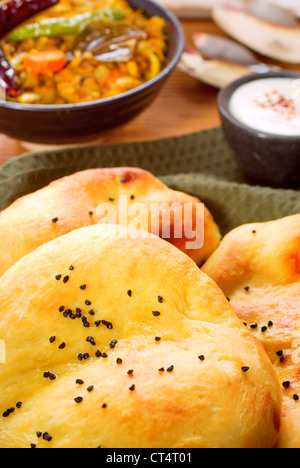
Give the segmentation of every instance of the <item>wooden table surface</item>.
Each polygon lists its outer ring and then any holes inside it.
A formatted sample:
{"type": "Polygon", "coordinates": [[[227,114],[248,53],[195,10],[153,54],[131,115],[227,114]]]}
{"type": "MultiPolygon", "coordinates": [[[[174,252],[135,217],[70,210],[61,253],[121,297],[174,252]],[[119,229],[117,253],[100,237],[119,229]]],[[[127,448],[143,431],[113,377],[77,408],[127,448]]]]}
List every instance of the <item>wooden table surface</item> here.
{"type": "MultiPolygon", "coordinates": [[[[154,139],[187,134],[206,129],[217,127],[220,123],[216,101],[218,91],[214,88],[204,84],[184,74],[176,69],[164,87],[161,93],[154,103],[142,114],[133,121],[121,127],[104,132],[101,143],[120,143],[154,139]]],[[[194,32],[205,32],[224,36],[223,32],[210,20],[183,20],[182,23],[186,36],[187,43],[191,43],[191,37],[194,32]]],[[[0,166],[11,158],[28,151],[21,143],[17,141],[0,134],[0,166]]],[[[300,71],[300,66],[278,64],[283,67],[300,71]]],[[[264,61],[275,64],[276,62],[264,59],[264,61]]]]}

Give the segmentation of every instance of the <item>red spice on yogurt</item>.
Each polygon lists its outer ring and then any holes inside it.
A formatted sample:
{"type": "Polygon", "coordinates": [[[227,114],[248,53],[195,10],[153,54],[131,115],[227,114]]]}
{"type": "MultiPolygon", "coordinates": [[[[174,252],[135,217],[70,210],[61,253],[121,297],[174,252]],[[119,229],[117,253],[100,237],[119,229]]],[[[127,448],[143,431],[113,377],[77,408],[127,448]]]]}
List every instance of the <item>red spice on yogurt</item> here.
{"type": "Polygon", "coordinates": [[[274,110],[276,112],[287,115],[291,115],[295,112],[296,108],[294,99],[288,99],[282,94],[279,91],[275,90],[272,93],[264,93],[265,101],[254,100],[253,102],[261,108],[274,110]]]}

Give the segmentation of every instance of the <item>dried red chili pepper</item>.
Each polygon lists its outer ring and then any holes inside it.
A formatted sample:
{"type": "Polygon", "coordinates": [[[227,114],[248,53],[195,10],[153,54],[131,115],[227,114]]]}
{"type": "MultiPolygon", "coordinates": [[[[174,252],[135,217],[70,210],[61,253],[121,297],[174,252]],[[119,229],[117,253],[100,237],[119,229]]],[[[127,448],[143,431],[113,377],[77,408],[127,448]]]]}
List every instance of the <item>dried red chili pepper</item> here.
{"type": "Polygon", "coordinates": [[[11,0],[10,2],[2,4],[0,8],[0,39],[4,36],[10,31],[26,20],[44,10],[58,3],[59,0],[11,0]]]}
{"type": "Polygon", "coordinates": [[[0,85],[4,90],[7,95],[11,97],[17,97],[20,93],[18,82],[17,78],[14,71],[7,60],[3,51],[0,46],[0,85]]]}
{"type": "MultiPolygon", "coordinates": [[[[1,4],[0,9],[0,39],[13,29],[26,20],[40,12],[58,3],[59,0],[11,0],[10,2],[1,4]]],[[[0,45],[0,84],[8,96],[13,97],[17,97],[20,93],[17,78],[13,69],[6,58],[3,50],[0,45]]]]}

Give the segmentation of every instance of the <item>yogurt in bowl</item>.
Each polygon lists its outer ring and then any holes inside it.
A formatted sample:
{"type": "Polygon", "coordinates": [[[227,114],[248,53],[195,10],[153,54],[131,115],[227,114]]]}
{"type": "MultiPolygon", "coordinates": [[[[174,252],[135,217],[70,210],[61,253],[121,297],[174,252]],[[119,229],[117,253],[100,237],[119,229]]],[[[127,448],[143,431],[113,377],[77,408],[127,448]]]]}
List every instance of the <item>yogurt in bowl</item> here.
{"type": "Polygon", "coordinates": [[[285,70],[260,74],[254,74],[238,79],[220,91],[218,98],[218,106],[225,137],[232,150],[232,155],[244,173],[246,178],[252,183],[280,187],[300,187],[300,73],[285,70]]]}
{"type": "Polygon", "coordinates": [[[253,129],[263,132],[275,135],[290,136],[300,136],[300,79],[296,79],[285,77],[268,78],[256,79],[237,88],[232,95],[229,104],[229,109],[233,117],[245,125],[253,129]]]}

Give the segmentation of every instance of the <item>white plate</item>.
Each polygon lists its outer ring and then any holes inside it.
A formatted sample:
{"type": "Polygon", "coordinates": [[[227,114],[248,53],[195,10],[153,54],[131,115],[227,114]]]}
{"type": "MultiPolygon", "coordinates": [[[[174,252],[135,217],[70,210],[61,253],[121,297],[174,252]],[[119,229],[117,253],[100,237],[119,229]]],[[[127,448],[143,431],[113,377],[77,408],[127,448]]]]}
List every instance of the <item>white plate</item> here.
{"type": "Polygon", "coordinates": [[[296,16],[300,18],[300,1],[298,0],[265,0],[268,2],[281,8],[286,9],[293,12],[296,16]]]}
{"type": "MultiPolygon", "coordinates": [[[[181,17],[210,17],[212,9],[216,6],[224,4],[227,0],[156,0],[157,2],[173,11],[181,17]]],[[[286,9],[293,12],[296,16],[300,18],[300,0],[264,0],[281,8],[286,9]]]]}
{"type": "Polygon", "coordinates": [[[166,7],[175,13],[182,18],[206,18],[210,17],[211,11],[213,7],[223,4],[225,0],[155,0],[160,4],[166,7]]]}
{"type": "MultiPolygon", "coordinates": [[[[254,51],[267,57],[283,62],[300,64],[300,27],[291,27],[272,24],[261,20],[241,9],[236,9],[226,8],[222,6],[218,6],[213,9],[212,14],[214,20],[221,29],[234,39],[254,51]]],[[[286,20],[283,14],[282,21],[286,20]]]]}

